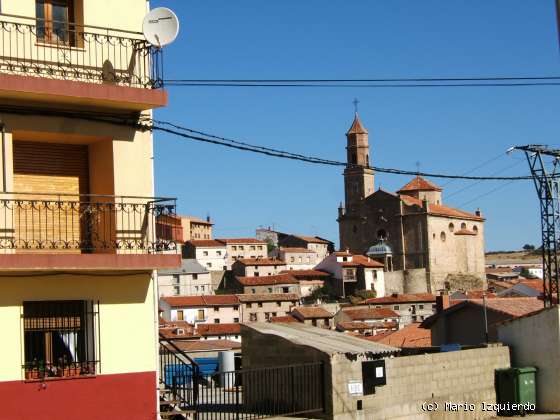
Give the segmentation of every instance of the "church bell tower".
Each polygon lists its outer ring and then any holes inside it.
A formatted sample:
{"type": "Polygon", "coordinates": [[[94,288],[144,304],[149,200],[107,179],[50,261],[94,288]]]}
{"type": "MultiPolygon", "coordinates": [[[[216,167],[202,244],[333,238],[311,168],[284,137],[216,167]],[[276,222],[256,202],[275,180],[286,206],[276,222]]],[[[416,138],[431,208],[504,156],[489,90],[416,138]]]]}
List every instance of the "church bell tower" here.
{"type": "Polygon", "coordinates": [[[346,214],[351,214],[356,212],[359,208],[362,200],[374,193],[374,170],[370,168],[368,132],[361,122],[357,112],[356,111],[354,120],[349,130],[346,134],[347,138],[347,165],[344,171],[345,195],[345,206],[346,214]]]}

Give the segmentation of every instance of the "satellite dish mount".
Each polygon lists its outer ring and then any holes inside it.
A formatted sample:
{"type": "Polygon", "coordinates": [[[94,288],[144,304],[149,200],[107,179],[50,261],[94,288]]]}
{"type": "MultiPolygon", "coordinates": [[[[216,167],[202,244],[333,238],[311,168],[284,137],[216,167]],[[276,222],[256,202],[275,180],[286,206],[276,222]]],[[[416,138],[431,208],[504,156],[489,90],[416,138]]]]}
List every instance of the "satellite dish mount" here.
{"type": "Polygon", "coordinates": [[[147,42],[160,49],[174,42],[178,35],[180,26],[179,21],[175,13],[171,10],[164,7],[152,9],[145,17],[143,23],[143,33],[147,42]]]}

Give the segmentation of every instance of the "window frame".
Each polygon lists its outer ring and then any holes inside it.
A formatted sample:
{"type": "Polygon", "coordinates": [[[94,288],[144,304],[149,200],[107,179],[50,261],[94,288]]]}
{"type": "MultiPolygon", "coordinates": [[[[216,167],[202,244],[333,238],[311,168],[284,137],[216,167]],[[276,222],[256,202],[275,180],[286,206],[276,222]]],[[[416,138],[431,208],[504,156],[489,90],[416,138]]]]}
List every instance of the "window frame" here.
{"type": "Polygon", "coordinates": [[[35,0],[36,26],[37,29],[36,34],[38,42],[48,44],[61,45],[74,48],[77,44],[76,40],[77,24],[77,20],[76,11],[80,8],[76,0],[35,0]],[[66,11],[66,21],[53,20],[53,5],[57,5],[63,7],[66,11]],[[54,23],[65,25],[62,31],[66,34],[66,39],[61,39],[55,32],[54,23]],[[38,12],[42,6],[42,17],[39,17],[38,12]],[[39,34],[41,26],[44,33],[42,36],[39,34]]]}

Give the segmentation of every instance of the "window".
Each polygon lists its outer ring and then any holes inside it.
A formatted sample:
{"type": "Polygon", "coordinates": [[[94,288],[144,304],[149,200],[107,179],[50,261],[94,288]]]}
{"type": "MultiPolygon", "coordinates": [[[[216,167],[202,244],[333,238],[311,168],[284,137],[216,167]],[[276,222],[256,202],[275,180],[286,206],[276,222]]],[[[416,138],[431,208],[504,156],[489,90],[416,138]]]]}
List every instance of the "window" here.
{"type": "Polygon", "coordinates": [[[203,256],[208,256],[209,255],[208,251],[203,251],[203,256]]]}
{"type": "Polygon", "coordinates": [[[234,311],[238,311],[239,310],[239,306],[235,305],[237,306],[234,306],[233,309],[234,311]]]}
{"type": "Polygon", "coordinates": [[[220,251],[216,251],[216,255],[219,256],[223,255],[222,254],[222,252],[220,251]]]}
{"type": "Polygon", "coordinates": [[[24,345],[25,349],[24,358],[24,366],[26,379],[36,379],[55,376],[65,377],[95,374],[97,362],[95,353],[96,319],[96,308],[92,301],[42,301],[40,302],[24,302],[23,309],[24,345]]]}
{"type": "Polygon", "coordinates": [[[197,320],[199,321],[203,321],[205,318],[205,314],[203,309],[199,309],[197,312],[197,320]]]}
{"type": "Polygon", "coordinates": [[[193,274],[193,280],[197,280],[198,278],[198,274],[193,274]]]}
{"type": "Polygon", "coordinates": [[[216,319],[218,318],[214,319],[214,323],[217,324],[221,323],[220,322],[220,319],[216,319]]]}
{"type": "Polygon", "coordinates": [[[263,246],[261,245],[259,245],[258,248],[258,250],[263,250],[263,246]]]}
{"type": "Polygon", "coordinates": [[[289,287],[284,287],[282,288],[283,292],[284,293],[289,293],[289,287]]]}
{"type": "Polygon", "coordinates": [[[183,310],[178,310],[176,314],[177,318],[177,320],[181,321],[184,320],[184,314],[183,310]]]}
{"type": "Polygon", "coordinates": [[[475,225],[474,224],[472,230],[476,233],[478,233],[478,227],[475,225]]]}
{"type": "Polygon", "coordinates": [[[278,307],[281,307],[281,302],[276,302],[278,307]]]}
{"type": "Polygon", "coordinates": [[[272,293],[273,292],[273,288],[271,287],[270,287],[266,290],[268,290],[268,293],[272,293]]]}
{"type": "Polygon", "coordinates": [[[454,230],[454,225],[453,223],[449,223],[448,227],[450,232],[453,232],[454,230]]]}
{"type": "Polygon", "coordinates": [[[254,277],[259,277],[259,272],[257,271],[254,272],[254,277]]]}
{"type": "Polygon", "coordinates": [[[379,229],[377,232],[377,238],[381,240],[382,239],[387,239],[387,232],[383,229],[379,229]]]}
{"type": "Polygon", "coordinates": [[[226,271],[227,270],[227,266],[223,266],[223,271],[226,271]]]}
{"type": "Polygon", "coordinates": [[[257,314],[255,313],[250,313],[249,316],[249,320],[252,322],[256,322],[257,320],[257,314]]]}
{"type": "Polygon", "coordinates": [[[269,312],[265,312],[265,320],[268,321],[270,320],[271,314],[269,312]]]}
{"type": "Polygon", "coordinates": [[[293,257],[290,257],[290,262],[293,262],[291,263],[295,262],[295,257],[291,256],[293,257]]]}
{"type": "Polygon", "coordinates": [[[252,288],[251,291],[251,293],[255,294],[256,293],[256,289],[254,288],[252,288]]]}
{"type": "Polygon", "coordinates": [[[48,43],[68,45],[73,46],[76,44],[75,35],[75,6],[73,0],[36,0],[37,37],[39,41],[48,43]]]}
{"type": "Polygon", "coordinates": [[[461,223],[461,229],[466,229],[467,227],[466,223],[462,222],[464,223],[461,223]]]}
{"type": "Polygon", "coordinates": [[[180,283],[180,275],[173,275],[173,281],[175,284],[180,283]]]}
{"type": "Polygon", "coordinates": [[[251,308],[252,306],[252,304],[251,303],[247,303],[246,306],[247,308],[251,308]]]}
{"type": "Polygon", "coordinates": [[[206,264],[207,268],[212,268],[212,264],[213,263],[209,262],[206,264]]]}
{"type": "Polygon", "coordinates": [[[418,306],[419,310],[423,310],[424,309],[424,305],[423,304],[419,304],[418,306]]]}
{"type": "Polygon", "coordinates": [[[263,305],[262,302],[259,302],[258,305],[259,308],[262,308],[263,305]]]}
{"type": "Polygon", "coordinates": [[[317,319],[312,319],[312,325],[316,327],[317,325],[317,319]]]}
{"type": "Polygon", "coordinates": [[[239,250],[244,250],[244,246],[242,245],[240,245],[239,248],[239,250]]]}
{"type": "Polygon", "coordinates": [[[201,291],[204,292],[205,290],[205,286],[203,285],[201,286],[200,287],[201,291]]]}
{"type": "Polygon", "coordinates": [[[219,312],[219,307],[215,307],[213,308],[214,312],[219,312]]]}
{"type": "Polygon", "coordinates": [[[277,315],[277,313],[276,312],[272,312],[272,317],[276,317],[277,315]]]}
{"type": "Polygon", "coordinates": [[[440,238],[442,242],[445,242],[446,240],[446,236],[445,232],[442,231],[440,234],[440,238]]]}
{"type": "Polygon", "coordinates": [[[173,289],[174,289],[173,291],[175,296],[181,295],[180,294],[180,286],[176,285],[173,289]]]}
{"type": "Polygon", "coordinates": [[[256,249],[254,245],[252,245],[251,247],[250,245],[250,250],[254,250],[253,251],[256,249]]]}
{"type": "Polygon", "coordinates": [[[233,320],[234,323],[239,323],[239,318],[237,317],[236,316],[233,320]]]}
{"type": "Polygon", "coordinates": [[[393,310],[399,310],[399,305],[394,305],[393,308],[393,310]]]}
{"type": "Polygon", "coordinates": [[[251,255],[251,259],[256,259],[256,256],[255,255],[251,255]]]}
{"type": "Polygon", "coordinates": [[[237,246],[233,245],[235,246],[232,246],[232,250],[237,250],[237,246]]]}

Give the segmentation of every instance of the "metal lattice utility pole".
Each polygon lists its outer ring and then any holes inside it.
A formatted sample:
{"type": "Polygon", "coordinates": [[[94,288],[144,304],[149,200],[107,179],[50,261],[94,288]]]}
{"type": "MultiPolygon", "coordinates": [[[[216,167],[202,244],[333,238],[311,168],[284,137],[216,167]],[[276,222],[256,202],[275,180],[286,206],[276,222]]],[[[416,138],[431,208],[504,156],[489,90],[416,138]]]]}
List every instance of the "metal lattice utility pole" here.
{"type": "Polygon", "coordinates": [[[559,302],[559,290],[558,286],[559,270],[558,252],[560,235],[560,202],[559,198],[560,168],[560,150],[540,145],[528,145],[513,148],[525,152],[531,171],[540,202],[542,239],[543,280],[544,292],[544,306],[551,306],[559,302]]]}

